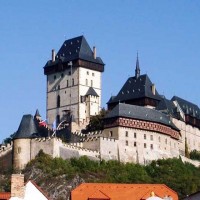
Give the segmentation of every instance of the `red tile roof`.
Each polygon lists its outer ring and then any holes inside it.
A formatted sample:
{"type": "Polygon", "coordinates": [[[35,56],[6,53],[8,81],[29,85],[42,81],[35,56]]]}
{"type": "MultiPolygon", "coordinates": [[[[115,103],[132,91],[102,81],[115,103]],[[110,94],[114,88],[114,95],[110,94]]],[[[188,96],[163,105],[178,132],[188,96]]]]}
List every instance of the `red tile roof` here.
{"type": "Polygon", "coordinates": [[[163,184],[120,184],[100,183],[83,183],[71,192],[71,200],[124,200],[145,200],[150,197],[152,192],[158,197],[163,198],[167,196],[171,196],[174,200],[178,200],[178,196],[177,193],[165,185],[163,184]]]}
{"type": "Polygon", "coordinates": [[[0,200],[9,200],[10,196],[11,198],[11,193],[9,192],[0,192],[0,200]]]}

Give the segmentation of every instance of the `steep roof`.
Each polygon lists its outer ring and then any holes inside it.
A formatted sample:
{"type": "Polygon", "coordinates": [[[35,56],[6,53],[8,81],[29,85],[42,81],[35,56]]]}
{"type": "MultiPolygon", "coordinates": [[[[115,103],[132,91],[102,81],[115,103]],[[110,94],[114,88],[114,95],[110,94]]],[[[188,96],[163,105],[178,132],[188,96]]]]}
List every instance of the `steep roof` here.
{"type": "Polygon", "coordinates": [[[121,89],[117,95],[114,99],[110,99],[108,103],[121,102],[122,102],[135,99],[139,99],[145,97],[152,98],[150,99],[160,100],[161,98],[156,89],[155,91],[155,95],[153,94],[152,89],[153,84],[152,83],[148,76],[149,75],[143,74],[145,75],[142,75],[137,78],[136,76],[128,78],[128,79],[121,89]]]}
{"type": "Polygon", "coordinates": [[[38,135],[38,131],[37,129],[32,115],[28,114],[29,115],[24,115],[22,118],[21,122],[17,131],[13,138],[14,139],[26,138],[30,138],[34,136],[34,135],[38,135]]]}
{"type": "Polygon", "coordinates": [[[141,200],[141,199],[145,200],[151,196],[152,191],[154,192],[157,197],[163,198],[167,196],[171,196],[174,200],[178,200],[178,196],[177,193],[163,184],[123,184],[103,183],[84,183],[75,188],[71,193],[71,200],[91,200],[95,199],[104,200],[122,200],[120,199],[129,200],[127,199],[136,200],[141,200]]]}
{"type": "Polygon", "coordinates": [[[198,106],[197,105],[190,102],[179,97],[175,96],[172,96],[174,97],[170,100],[173,101],[177,101],[177,102],[181,108],[184,113],[185,114],[189,114],[189,115],[197,118],[200,119],[200,110],[198,106]]]}
{"type": "Polygon", "coordinates": [[[157,110],[152,109],[145,107],[127,104],[121,103],[120,103],[112,109],[105,117],[106,120],[106,118],[123,117],[137,119],[143,120],[146,121],[150,121],[155,122],[169,126],[174,129],[177,130],[179,130],[173,123],[170,119],[170,117],[163,113],[157,110]]]}
{"type": "Polygon", "coordinates": [[[173,102],[174,101],[169,100],[164,97],[163,96],[157,107],[156,106],[156,110],[162,111],[164,113],[175,118],[179,118],[179,119],[183,120],[180,114],[179,115],[179,111],[176,106],[173,102]]]}
{"type": "Polygon", "coordinates": [[[86,96],[90,95],[99,97],[99,96],[96,92],[93,87],[90,87],[87,92],[86,95],[86,96]]]}

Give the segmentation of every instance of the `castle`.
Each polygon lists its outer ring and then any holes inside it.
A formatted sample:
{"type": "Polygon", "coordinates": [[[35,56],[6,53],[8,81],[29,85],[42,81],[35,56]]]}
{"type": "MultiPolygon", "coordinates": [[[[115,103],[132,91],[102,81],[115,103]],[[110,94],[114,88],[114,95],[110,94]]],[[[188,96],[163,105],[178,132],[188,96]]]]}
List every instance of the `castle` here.
{"type": "Polygon", "coordinates": [[[47,95],[46,111],[48,122],[43,121],[38,111],[36,111],[35,116],[29,115],[24,115],[17,131],[13,138],[12,144],[6,146],[2,146],[0,150],[0,161],[2,165],[7,166],[13,164],[14,168],[23,169],[26,164],[37,155],[40,149],[46,153],[55,157],[61,157],[65,159],[85,155],[92,159],[99,160],[103,159],[108,160],[113,159],[122,162],[133,162],[143,164],[147,164],[153,160],[164,158],[169,158],[182,156],[184,159],[186,148],[190,151],[195,150],[200,151],[200,110],[198,106],[179,97],[175,96],[170,100],[159,94],[155,86],[151,81],[147,74],[141,74],[138,56],[136,61],[135,74],[126,81],[116,96],[112,96],[108,102],[108,113],[104,118],[104,126],[103,130],[98,130],[85,134],[81,131],[88,125],[91,117],[99,114],[101,107],[101,75],[104,70],[104,64],[101,58],[97,57],[96,48],[91,49],[83,35],[65,41],[61,47],[57,54],[52,49],[52,59],[45,64],[44,69],[44,73],[47,78],[47,82],[46,97],[47,95]],[[65,137],[65,143],[60,139],[65,137]]]}

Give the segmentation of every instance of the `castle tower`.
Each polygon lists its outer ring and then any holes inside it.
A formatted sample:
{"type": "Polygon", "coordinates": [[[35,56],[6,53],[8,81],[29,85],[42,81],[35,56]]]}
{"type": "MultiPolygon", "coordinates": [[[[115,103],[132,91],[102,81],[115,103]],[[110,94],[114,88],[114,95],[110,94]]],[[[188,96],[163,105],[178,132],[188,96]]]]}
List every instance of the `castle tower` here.
{"type": "Polygon", "coordinates": [[[65,41],[56,55],[54,50],[52,50],[52,60],[47,62],[44,68],[44,73],[47,77],[47,99],[46,110],[48,122],[51,126],[56,119],[57,125],[64,120],[68,119],[70,118],[65,116],[71,116],[72,123],[71,127],[72,131],[76,131],[80,130],[86,126],[89,122],[90,116],[98,114],[100,110],[101,106],[101,75],[104,70],[104,64],[100,57],[96,57],[96,48],[94,47],[92,51],[83,35],[65,41]]]}
{"type": "Polygon", "coordinates": [[[26,164],[31,160],[31,138],[38,134],[38,132],[34,122],[33,116],[31,115],[24,115],[19,126],[18,130],[13,138],[13,165],[14,169],[23,169],[26,164]]]}

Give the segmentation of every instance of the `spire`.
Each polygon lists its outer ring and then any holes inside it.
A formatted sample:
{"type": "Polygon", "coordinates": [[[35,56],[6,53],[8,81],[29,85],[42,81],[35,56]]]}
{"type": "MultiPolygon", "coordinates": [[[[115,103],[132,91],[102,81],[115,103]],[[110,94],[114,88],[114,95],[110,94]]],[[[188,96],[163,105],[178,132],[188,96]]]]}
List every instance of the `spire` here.
{"type": "Polygon", "coordinates": [[[136,80],[140,75],[140,69],[139,65],[138,52],[137,51],[137,56],[136,65],[135,74],[136,80]]]}

